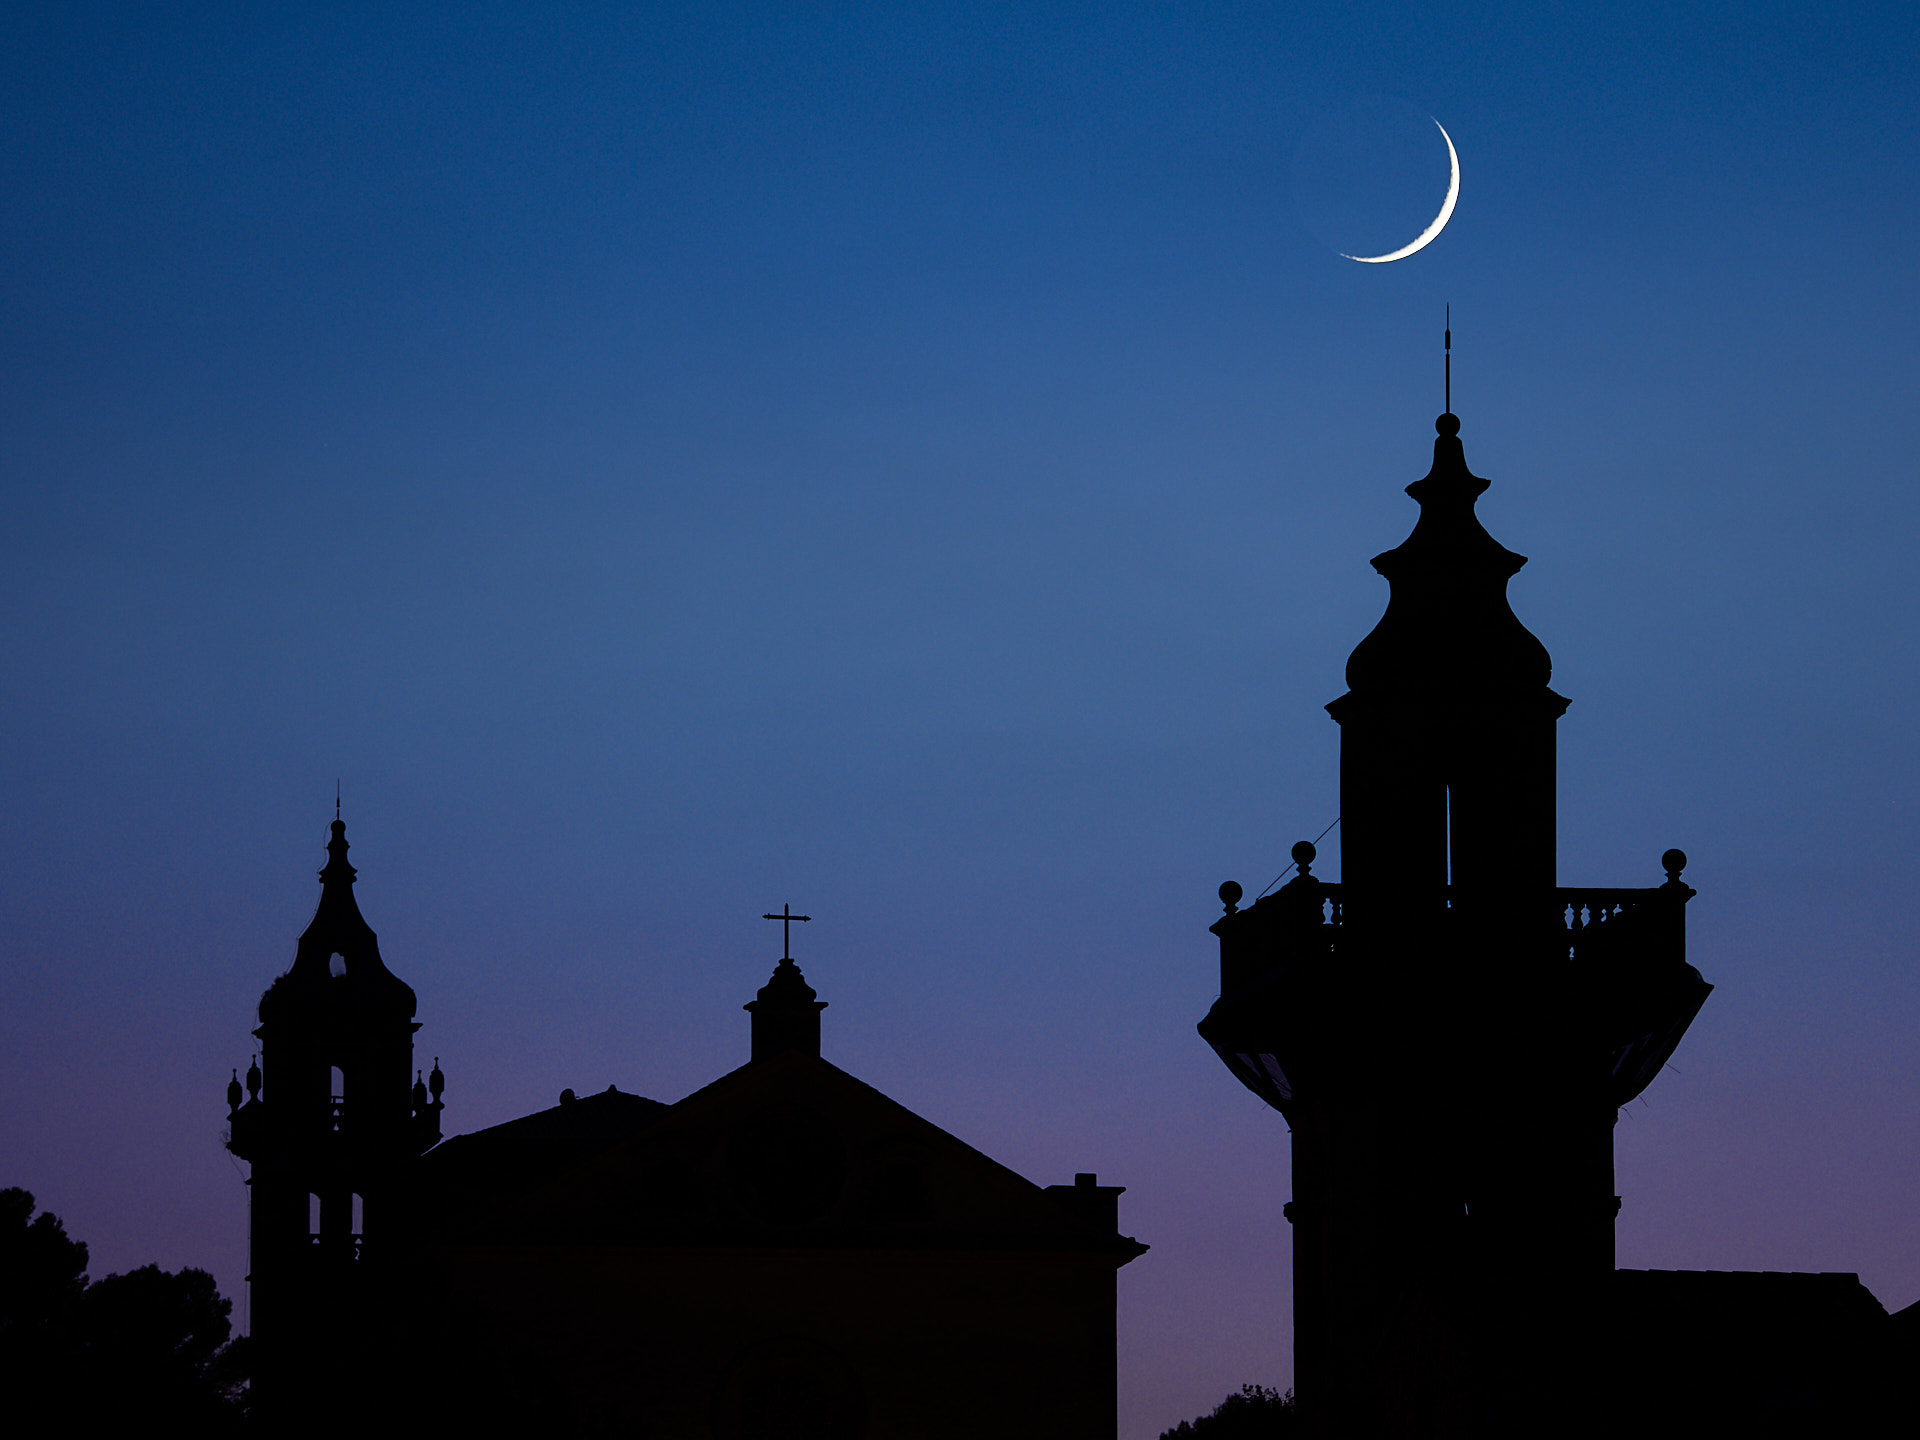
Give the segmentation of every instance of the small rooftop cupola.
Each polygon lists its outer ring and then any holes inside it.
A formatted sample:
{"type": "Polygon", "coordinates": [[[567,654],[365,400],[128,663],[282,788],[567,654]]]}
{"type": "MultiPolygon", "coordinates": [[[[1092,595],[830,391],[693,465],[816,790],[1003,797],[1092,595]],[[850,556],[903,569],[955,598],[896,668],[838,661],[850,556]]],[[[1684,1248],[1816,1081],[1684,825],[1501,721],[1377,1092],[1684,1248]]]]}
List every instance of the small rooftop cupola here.
{"type": "Polygon", "coordinates": [[[783,906],[783,913],[764,915],[765,919],[783,921],[783,955],[768,983],[743,1008],[751,1014],[751,1060],[757,1062],[786,1052],[799,1052],[818,1058],[821,1050],[820,1011],[828,1006],[808,984],[790,954],[790,923],[809,921],[812,917],[792,914],[789,906],[783,906]]]}

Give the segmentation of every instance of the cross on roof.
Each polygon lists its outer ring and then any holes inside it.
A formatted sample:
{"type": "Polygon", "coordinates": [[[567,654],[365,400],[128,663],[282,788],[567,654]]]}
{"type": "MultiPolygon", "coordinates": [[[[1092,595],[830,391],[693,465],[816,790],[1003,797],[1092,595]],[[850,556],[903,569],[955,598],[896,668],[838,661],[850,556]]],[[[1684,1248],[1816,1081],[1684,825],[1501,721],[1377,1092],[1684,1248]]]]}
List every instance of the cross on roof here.
{"type": "Polygon", "coordinates": [[[778,914],[770,913],[763,915],[763,919],[783,921],[783,963],[790,963],[792,959],[790,952],[790,924],[794,921],[810,921],[812,917],[804,915],[793,915],[790,910],[790,905],[783,905],[783,911],[778,914]]]}

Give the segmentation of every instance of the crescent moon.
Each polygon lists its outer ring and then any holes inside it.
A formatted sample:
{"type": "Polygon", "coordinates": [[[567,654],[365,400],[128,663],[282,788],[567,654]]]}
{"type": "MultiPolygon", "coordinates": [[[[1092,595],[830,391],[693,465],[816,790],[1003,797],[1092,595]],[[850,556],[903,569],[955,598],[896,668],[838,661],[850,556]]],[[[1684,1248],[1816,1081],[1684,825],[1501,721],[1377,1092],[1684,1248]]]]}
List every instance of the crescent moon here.
{"type": "Polygon", "coordinates": [[[1432,242],[1446,226],[1454,211],[1460,189],[1460,166],[1454,145],[1444,128],[1435,120],[1436,125],[1447,145],[1450,164],[1450,183],[1440,211],[1432,223],[1416,238],[1406,246],[1391,253],[1372,257],[1365,257],[1341,253],[1344,258],[1367,264],[1379,264],[1400,260],[1416,253],[1432,242]]]}

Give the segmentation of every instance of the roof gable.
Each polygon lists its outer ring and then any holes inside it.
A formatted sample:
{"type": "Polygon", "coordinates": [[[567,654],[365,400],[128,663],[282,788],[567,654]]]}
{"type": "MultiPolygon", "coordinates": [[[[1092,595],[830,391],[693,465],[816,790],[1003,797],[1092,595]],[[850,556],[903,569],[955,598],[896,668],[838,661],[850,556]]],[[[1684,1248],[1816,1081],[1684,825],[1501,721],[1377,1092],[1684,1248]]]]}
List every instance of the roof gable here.
{"type": "Polygon", "coordinates": [[[792,1051],[743,1066],[662,1112],[642,1129],[505,1209],[471,1239],[624,1245],[991,1249],[1108,1253],[1121,1264],[1145,1248],[1115,1233],[1116,1187],[1080,1185],[1043,1189],[817,1056],[792,1051]]]}

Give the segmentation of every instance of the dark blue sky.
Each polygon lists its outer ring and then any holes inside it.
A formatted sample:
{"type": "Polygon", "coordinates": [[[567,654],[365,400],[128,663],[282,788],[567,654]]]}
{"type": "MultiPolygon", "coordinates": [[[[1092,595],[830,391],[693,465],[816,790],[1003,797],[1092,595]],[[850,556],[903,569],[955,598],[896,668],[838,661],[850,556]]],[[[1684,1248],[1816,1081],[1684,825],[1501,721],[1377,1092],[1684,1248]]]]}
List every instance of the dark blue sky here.
{"type": "MultiPolygon", "coordinates": [[[[452,1128],[470,1130],[609,1082],[671,1101],[745,1058],[745,1001],[779,955],[769,907],[813,913],[796,951],[825,999],[827,1056],[1043,1184],[1098,1169],[1153,1252],[1122,1273],[1122,1436],[1149,1437],[1244,1382],[1290,1381],[1286,1135],[1192,1034],[1215,991],[1214,886],[1231,875],[1254,892],[1337,813],[1337,730],[1321,710],[1386,596],[1366,560],[1405,536],[1440,404],[1439,317],[1454,305],[1456,406],[1492,533],[1533,560],[1511,589],[1574,705],[1562,725],[1562,883],[1655,884],[1667,845],[1691,853],[1693,958],[1719,987],[1669,1072],[1618,1126],[1623,1265],[1856,1270],[1890,1307],[1920,1299],[1920,1001],[1911,918],[1920,905],[1916,522],[1920,53],[1913,7],[1171,5],[572,8],[465,5],[443,9],[12,7],[0,21],[0,595],[0,1157],[112,1267],[203,1264],[240,1289],[245,1194],[219,1143],[227,1068],[246,1064],[253,1003],[308,919],[338,776],[366,914],[421,999],[422,1059],[443,1059],[452,1128]],[[1459,210],[1427,251],[1388,267],[1339,260],[1300,150],[1433,114],[1461,153],[1459,210]]],[[[1412,238],[1438,189],[1403,198],[1412,238]]]]}

